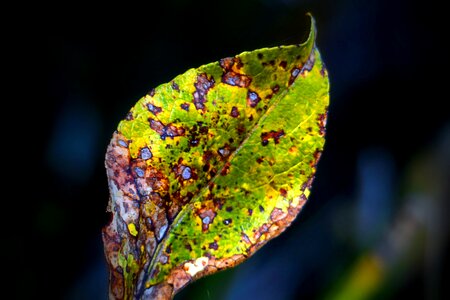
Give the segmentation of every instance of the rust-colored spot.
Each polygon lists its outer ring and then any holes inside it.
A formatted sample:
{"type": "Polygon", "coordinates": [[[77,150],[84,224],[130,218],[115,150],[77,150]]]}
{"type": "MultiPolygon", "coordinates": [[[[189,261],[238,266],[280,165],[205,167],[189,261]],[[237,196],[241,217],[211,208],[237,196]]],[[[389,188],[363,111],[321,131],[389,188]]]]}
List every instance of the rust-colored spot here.
{"type": "Polygon", "coordinates": [[[247,94],[247,104],[251,107],[256,107],[258,103],[259,103],[261,99],[257,93],[253,91],[249,90],[247,94]]]}
{"type": "Polygon", "coordinates": [[[286,189],[282,188],[280,188],[280,191],[279,189],[281,195],[284,197],[287,197],[287,193],[286,189]]]}
{"type": "Polygon", "coordinates": [[[264,157],[260,157],[255,161],[258,161],[256,162],[260,164],[264,161],[264,157]]]}
{"type": "Polygon", "coordinates": [[[217,241],[213,241],[215,242],[210,243],[208,247],[209,249],[218,250],[218,246],[217,241]]]}
{"type": "Polygon", "coordinates": [[[164,125],[161,121],[157,120],[153,120],[152,118],[149,118],[150,126],[150,128],[157,132],[160,136],[162,140],[165,140],[167,136],[168,137],[172,138],[172,139],[177,136],[183,136],[185,132],[184,128],[180,127],[178,127],[172,124],[164,125]]]}
{"type": "Polygon", "coordinates": [[[235,106],[233,106],[231,111],[230,114],[231,117],[235,118],[239,117],[240,114],[237,107],[235,106]]]}
{"type": "Polygon", "coordinates": [[[292,153],[297,153],[298,152],[298,148],[295,146],[293,146],[289,148],[288,151],[289,153],[294,154],[292,153]]]}
{"type": "Polygon", "coordinates": [[[288,68],[287,67],[287,62],[285,61],[281,61],[279,64],[279,66],[283,68],[284,69],[288,68]]]}
{"type": "Polygon", "coordinates": [[[264,57],[262,53],[258,53],[257,55],[258,59],[262,60],[263,58],[264,57]]]}
{"type": "Polygon", "coordinates": [[[282,137],[285,135],[284,130],[273,131],[273,130],[269,132],[265,132],[261,134],[261,141],[263,146],[264,146],[268,145],[269,141],[270,137],[271,138],[274,140],[275,144],[278,144],[281,137],[282,137]]]}
{"type": "Polygon", "coordinates": [[[148,103],[147,105],[147,109],[155,115],[155,116],[162,112],[162,108],[155,105],[151,103],[148,103]]]}
{"type": "Polygon", "coordinates": [[[228,174],[229,174],[230,170],[230,166],[231,166],[230,162],[226,162],[222,170],[221,171],[221,175],[224,176],[228,174]]]}
{"type": "Polygon", "coordinates": [[[206,102],[206,98],[205,98],[210,89],[213,87],[215,82],[212,76],[208,77],[205,73],[203,73],[199,75],[198,74],[197,79],[195,83],[194,82],[195,90],[193,94],[194,97],[193,102],[197,110],[203,110],[203,112],[206,108],[204,104],[206,102]]]}
{"type": "Polygon", "coordinates": [[[186,245],[185,243],[185,247],[188,251],[192,251],[192,247],[188,242],[186,245]]]}
{"type": "Polygon", "coordinates": [[[252,216],[253,212],[253,209],[249,208],[248,209],[247,211],[249,216],[252,216]]]}

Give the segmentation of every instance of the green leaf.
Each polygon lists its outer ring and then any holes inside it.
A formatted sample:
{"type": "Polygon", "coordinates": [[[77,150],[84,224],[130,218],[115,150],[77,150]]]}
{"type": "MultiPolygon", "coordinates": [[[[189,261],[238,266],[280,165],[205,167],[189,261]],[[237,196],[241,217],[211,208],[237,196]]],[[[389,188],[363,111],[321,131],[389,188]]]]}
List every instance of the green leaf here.
{"type": "Polygon", "coordinates": [[[108,209],[113,215],[112,221],[103,231],[106,257],[110,268],[110,299],[169,299],[190,282],[201,277],[233,266],[245,260],[269,240],[277,236],[291,224],[308,198],[317,163],[324,145],[325,124],[329,97],[327,72],[315,44],[315,28],[313,18],[308,40],[302,44],[262,49],[244,53],[189,70],[168,83],[160,85],[138,101],[118,127],[107,150],[106,165],[111,198],[108,209]]]}

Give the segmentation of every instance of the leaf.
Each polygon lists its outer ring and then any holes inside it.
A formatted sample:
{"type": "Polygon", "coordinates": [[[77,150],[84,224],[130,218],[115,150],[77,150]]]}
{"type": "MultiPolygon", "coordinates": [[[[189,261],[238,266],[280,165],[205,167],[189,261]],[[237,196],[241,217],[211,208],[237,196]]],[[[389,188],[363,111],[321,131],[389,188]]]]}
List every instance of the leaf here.
{"type": "Polygon", "coordinates": [[[246,259],[268,241],[282,232],[295,218],[305,203],[310,191],[317,163],[323,148],[328,100],[328,83],[327,72],[315,44],[315,27],[313,18],[308,40],[304,44],[262,49],[244,53],[193,69],[156,88],[139,100],[119,125],[113,136],[106,155],[106,166],[111,197],[108,209],[113,215],[111,223],[102,230],[106,256],[110,269],[110,299],[169,299],[189,282],[211,273],[232,267],[246,259]]]}

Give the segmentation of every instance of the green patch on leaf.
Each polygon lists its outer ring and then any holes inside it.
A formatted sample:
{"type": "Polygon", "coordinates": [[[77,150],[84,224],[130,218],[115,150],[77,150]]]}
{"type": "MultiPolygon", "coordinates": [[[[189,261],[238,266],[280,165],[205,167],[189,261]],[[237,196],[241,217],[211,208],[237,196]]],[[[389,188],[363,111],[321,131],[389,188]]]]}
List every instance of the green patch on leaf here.
{"type": "Polygon", "coordinates": [[[106,165],[111,197],[108,209],[113,215],[112,221],[103,231],[106,257],[110,267],[110,299],[169,299],[188,283],[205,275],[234,266],[250,256],[269,240],[279,235],[295,218],[307,200],[318,161],[324,145],[329,86],[327,72],[315,44],[315,27],[312,19],[311,31],[307,41],[299,45],[266,48],[244,53],[193,69],[156,88],[139,100],[119,125],[107,150],[106,165]]]}

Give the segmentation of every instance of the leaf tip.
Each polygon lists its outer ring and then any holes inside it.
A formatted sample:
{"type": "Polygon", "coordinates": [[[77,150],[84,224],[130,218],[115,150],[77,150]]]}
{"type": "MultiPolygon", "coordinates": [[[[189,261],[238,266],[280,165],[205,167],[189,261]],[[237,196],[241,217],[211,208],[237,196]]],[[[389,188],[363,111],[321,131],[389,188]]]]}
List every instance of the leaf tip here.
{"type": "Polygon", "coordinates": [[[317,34],[316,22],[314,17],[313,17],[312,13],[309,12],[305,14],[310,18],[310,28],[308,37],[306,41],[301,44],[303,46],[310,45],[314,45],[317,34]]]}

